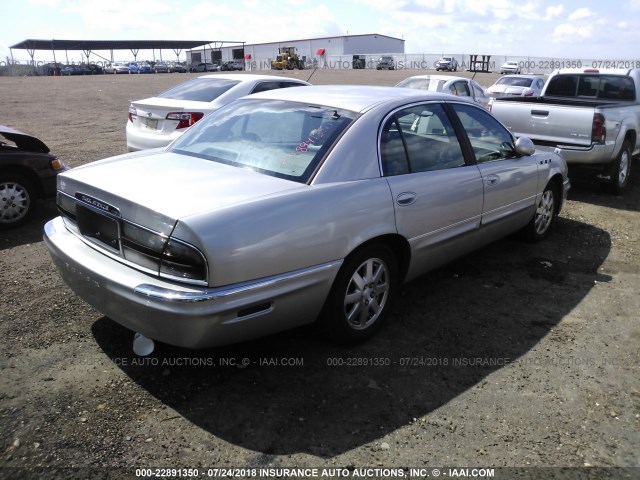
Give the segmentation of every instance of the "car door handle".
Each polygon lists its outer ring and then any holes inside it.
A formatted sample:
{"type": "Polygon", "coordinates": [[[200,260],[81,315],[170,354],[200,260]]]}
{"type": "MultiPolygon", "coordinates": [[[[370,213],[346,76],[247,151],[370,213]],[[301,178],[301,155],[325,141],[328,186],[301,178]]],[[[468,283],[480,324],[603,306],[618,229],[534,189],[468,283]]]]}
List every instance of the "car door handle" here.
{"type": "Polygon", "coordinates": [[[493,186],[497,185],[500,181],[500,177],[496,175],[490,175],[485,178],[485,184],[488,186],[493,186]]]}
{"type": "Polygon", "coordinates": [[[541,110],[531,110],[531,115],[533,116],[537,116],[546,117],[549,115],[549,111],[541,110]]]}
{"type": "Polygon", "coordinates": [[[414,192],[404,192],[399,194],[396,198],[396,203],[401,206],[407,206],[413,204],[417,199],[417,194],[414,192]]]}

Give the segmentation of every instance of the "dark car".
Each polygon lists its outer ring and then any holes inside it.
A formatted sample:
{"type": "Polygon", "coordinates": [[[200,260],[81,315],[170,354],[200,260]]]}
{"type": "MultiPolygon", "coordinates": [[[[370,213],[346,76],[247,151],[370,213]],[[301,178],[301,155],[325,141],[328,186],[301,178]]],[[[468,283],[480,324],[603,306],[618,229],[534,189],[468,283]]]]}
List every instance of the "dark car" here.
{"type": "Polygon", "coordinates": [[[377,70],[387,69],[388,70],[394,70],[395,66],[395,64],[394,60],[392,56],[383,56],[378,59],[378,61],[376,67],[377,70]]]}
{"type": "Polygon", "coordinates": [[[83,75],[89,75],[93,72],[88,68],[82,65],[69,65],[63,68],[62,68],[60,72],[62,76],[83,75]]]}
{"type": "Polygon", "coordinates": [[[91,63],[93,64],[89,64],[86,68],[88,69],[89,73],[93,75],[98,74],[104,74],[104,69],[100,65],[91,63]]]}
{"type": "Polygon", "coordinates": [[[177,62],[170,64],[169,71],[171,73],[175,72],[180,73],[184,73],[188,72],[186,66],[178,62],[177,62]]]}
{"type": "Polygon", "coordinates": [[[54,197],[56,192],[56,180],[57,174],[66,170],[65,164],[57,158],[42,141],[32,136],[9,127],[0,124],[0,229],[15,226],[25,221],[35,209],[37,198],[45,198],[54,197]]]}

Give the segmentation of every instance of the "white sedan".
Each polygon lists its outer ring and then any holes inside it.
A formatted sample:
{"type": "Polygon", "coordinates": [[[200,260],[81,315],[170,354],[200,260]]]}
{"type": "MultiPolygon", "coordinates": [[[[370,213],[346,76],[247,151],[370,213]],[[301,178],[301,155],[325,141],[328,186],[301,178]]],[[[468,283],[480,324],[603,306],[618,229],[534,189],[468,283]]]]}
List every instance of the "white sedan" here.
{"type": "Polygon", "coordinates": [[[127,64],[119,63],[112,63],[104,67],[104,73],[119,74],[129,73],[129,68],[127,64]]]}
{"type": "Polygon", "coordinates": [[[132,102],[129,108],[126,130],[126,140],[128,152],[152,148],[164,147],[180,136],[191,126],[211,112],[243,96],[259,92],[282,88],[301,86],[309,86],[307,82],[298,79],[271,75],[229,74],[211,74],[198,77],[180,84],[154,97],[132,102]]]}
{"type": "Polygon", "coordinates": [[[487,89],[489,95],[492,100],[498,97],[509,96],[540,96],[544,85],[544,79],[534,75],[505,75],[497,80],[495,84],[491,86],[487,89]]]}
{"type": "Polygon", "coordinates": [[[504,63],[503,63],[500,68],[500,73],[503,74],[519,74],[521,71],[519,63],[516,61],[508,61],[504,63]]]}
{"type": "Polygon", "coordinates": [[[484,88],[475,81],[471,79],[462,77],[442,75],[419,75],[406,78],[395,86],[398,87],[411,88],[436,92],[448,93],[458,96],[467,97],[488,110],[489,99],[484,88]]]}

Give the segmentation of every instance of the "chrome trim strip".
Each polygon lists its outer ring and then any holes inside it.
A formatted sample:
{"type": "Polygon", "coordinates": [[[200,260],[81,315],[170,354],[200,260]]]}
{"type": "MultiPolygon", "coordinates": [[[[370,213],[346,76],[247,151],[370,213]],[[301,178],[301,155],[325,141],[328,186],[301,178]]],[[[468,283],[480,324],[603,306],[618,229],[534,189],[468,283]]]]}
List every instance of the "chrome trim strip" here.
{"type": "Polygon", "coordinates": [[[338,260],[279,275],[268,277],[264,279],[231,286],[208,289],[198,292],[193,292],[170,289],[149,284],[141,284],[134,288],[134,293],[160,300],[171,302],[186,302],[190,303],[208,301],[213,301],[230,296],[235,295],[273,286],[280,283],[315,273],[333,268],[342,264],[342,260],[338,260]]]}

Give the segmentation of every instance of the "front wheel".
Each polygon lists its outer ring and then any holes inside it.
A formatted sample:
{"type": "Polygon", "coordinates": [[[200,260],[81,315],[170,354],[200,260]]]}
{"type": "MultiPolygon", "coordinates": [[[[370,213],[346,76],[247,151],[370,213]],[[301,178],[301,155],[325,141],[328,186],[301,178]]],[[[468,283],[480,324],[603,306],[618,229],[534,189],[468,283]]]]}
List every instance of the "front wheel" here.
{"type": "Polygon", "coordinates": [[[35,202],[35,190],[30,181],[21,175],[8,173],[0,176],[0,228],[3,228],[16,226],[24,222],[34,210],[35,202]]]}
{"type": "Polygon", "coordinates": [[[548,234],[556,217],[558,210],[558,204],[559,200],[557,190],[551,182],[545,188],[539,200],[533,217],[530,222],[523,230],[524,238],[529,241],[534,242],[544,239],[548,234]]]}
{"type": "Polygon", "coordinates": [[[625,191],[629,183],[629,179],[631,174],[632,156],[631,146],[629,142],[625,141],[622,146],[620,151],[616,158],[605,168],[605,176],[609,177],[609,181],[602,184],[603,189],[610,193],[620,195],[625,191]]]}
{"type": "Polygon", "coordinates": [[[398,277],[398,264],[394,253],[385,244],[374,244],[363,248],[348,257],[339,272],[323,309],[319,324],[324,333],[334,340],[343,343],[354,343],[367,339],[378,330],[386,317],[397,287],[398,277]]]}

